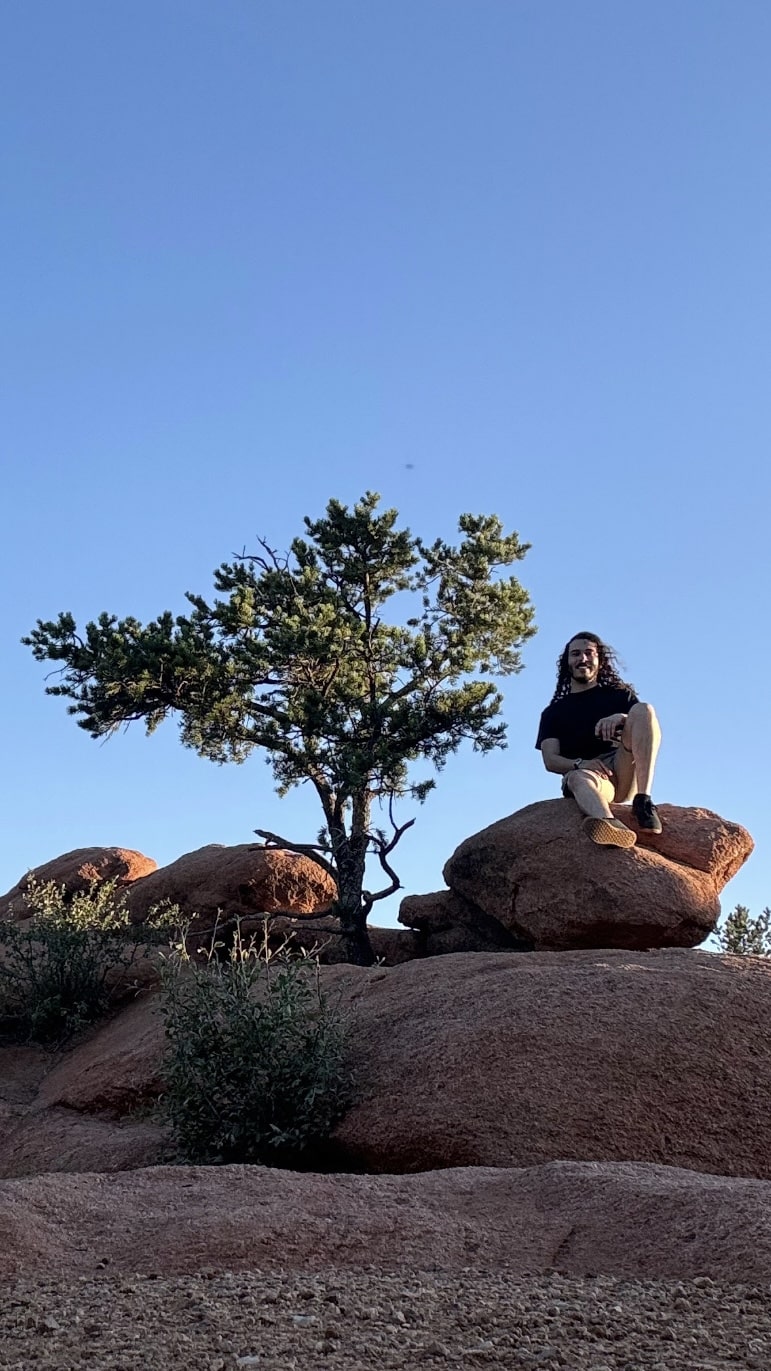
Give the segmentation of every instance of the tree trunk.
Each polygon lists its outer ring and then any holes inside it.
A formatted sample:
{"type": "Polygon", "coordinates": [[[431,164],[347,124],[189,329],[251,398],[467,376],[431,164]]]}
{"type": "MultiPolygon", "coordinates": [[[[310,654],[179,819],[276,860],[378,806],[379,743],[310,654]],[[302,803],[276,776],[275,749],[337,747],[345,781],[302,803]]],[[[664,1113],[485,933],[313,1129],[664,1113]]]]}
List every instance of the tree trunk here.
{"type": "Polygon", "coordinates": [[[371,967],[375,958],[366,928],[366,914],[362,897],[366,859],[366,821],[369,811],[368,801],[359,795],[354,800],[354,831],[349,836],[340,820],[329,822],[329,835],[332,841],[332,855],[337,877],[337,898],[332,911],[339,920],[347,959],[357,967],[371,967]]]}
{"type": "Polygon", "coordinates": [[[346,837],[336,845],[335,858],[338,886],[338,897],[334,910],[340,922],[347,958],[353,964],[365,966],[373,965],[375,959],[366,924],[366,914],[362,901],[366,848],[360,843],[354,844],[346,837]]]}
{"type": "Polygon", "coordinates": [[[374,964],[375,958],[367,928],[366,914],[362,905],[361,892],[350,891],[344,892],[341,880],[340,896],[333,910],[339,919],[347,961],[357,965],[368,966],[374,964]]]}
{"type": "Polygon", "coordinates": [[[365,966],[374,965],[375,957],[367,929],[363,910],[360,910],[361,918],[357,925],[343,920],[341,914],[341,928],[346,954],[346,960],[354,965],[365,966]]]}

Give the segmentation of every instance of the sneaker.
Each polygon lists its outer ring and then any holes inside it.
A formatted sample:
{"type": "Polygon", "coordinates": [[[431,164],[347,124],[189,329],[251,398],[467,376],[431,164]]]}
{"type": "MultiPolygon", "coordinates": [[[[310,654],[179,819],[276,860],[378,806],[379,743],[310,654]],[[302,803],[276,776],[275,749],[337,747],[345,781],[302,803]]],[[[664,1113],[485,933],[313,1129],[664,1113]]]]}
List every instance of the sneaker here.
{"type": "Polygon", "coordinates": [[[632,808],[633,814],[640,830],[657,834],[662,832],[662,825],[657,811],[649,795],[639,793],[633,799],[632,808]]]}
{"type": "Polygon", "coordinates": [[[625,848],[632,847],[636,841],[636,834],[618,819],[614,818],[602,818],[586,817],[583,822],[582,826],[587,835],[594,843],[625,848]]]}

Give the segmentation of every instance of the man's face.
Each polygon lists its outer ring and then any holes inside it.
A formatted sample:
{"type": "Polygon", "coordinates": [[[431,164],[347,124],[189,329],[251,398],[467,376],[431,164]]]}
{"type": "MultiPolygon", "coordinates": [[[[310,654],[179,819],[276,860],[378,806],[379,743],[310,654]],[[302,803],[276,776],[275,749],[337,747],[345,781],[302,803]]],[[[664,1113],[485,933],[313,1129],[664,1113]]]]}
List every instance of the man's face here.
{"type": "Polygon", "coordinates": [[[570,642],[568,649],[568,665],[571,678],[577,685],[586,686],[596,683],[599,669],[599,654],[597,644],[590,639],[576,638],[570,642]]]}

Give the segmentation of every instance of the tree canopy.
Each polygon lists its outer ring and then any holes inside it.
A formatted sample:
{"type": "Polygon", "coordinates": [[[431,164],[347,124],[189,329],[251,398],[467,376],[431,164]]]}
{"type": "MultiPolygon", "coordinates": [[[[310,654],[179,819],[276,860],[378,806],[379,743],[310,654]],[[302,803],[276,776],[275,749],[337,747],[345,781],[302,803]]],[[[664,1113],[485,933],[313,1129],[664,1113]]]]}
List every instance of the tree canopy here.
{"type": "Polygon", "coordinates": [[[38,624],[24,640],[38,661],[59,663],[59,680],[46,693],[70,699],[69,711],[93,738],[103,738],[131,721],[143,720],[149,734],[170,714],[179,714],[182,743],[216,762],[243,762],[255,748],[264,749],[280,794],[309,781],[318,793],[325,822],[317,843],[299,843],[256,829],[268,844],[304,852],[336,878],[339,894],[336,911],[355,960],[371,959],[365,924],[373,903],[400,888],[389,855],[412,820],[398,827],[393,816],[393,802],[408,795],[421,802],[436,783],[431,777],[412,778],[410,765],[423,760],[438,771],[466,739],[480,753],[506,745],[501,694],[490,678],[521,670],[520,646],[536,632],[529,597],[514,575],[499,575],[528,552],[516,533],[505,534],[498,516],[461,515],[457,547],[438,539],[429,545],[397,524],[397,510],[379,510],[380,497],[368,491],[352,508],[332,499],[321,519],[304,518],[305,533],[282,555],[263,540],[214,572],[216,599],[188,593],[189,614],[165,612],[147,624],[103,612],[80,633],[71,612],[38,624]],[[389,883],[376,893],[364,889],[366,854],[376,854],[389,883]],[[386,808],[391,831],[372,827],[373,804],[386,808]],[[390,601],[403,612],[387,623],[382,616],[390,601]]]}

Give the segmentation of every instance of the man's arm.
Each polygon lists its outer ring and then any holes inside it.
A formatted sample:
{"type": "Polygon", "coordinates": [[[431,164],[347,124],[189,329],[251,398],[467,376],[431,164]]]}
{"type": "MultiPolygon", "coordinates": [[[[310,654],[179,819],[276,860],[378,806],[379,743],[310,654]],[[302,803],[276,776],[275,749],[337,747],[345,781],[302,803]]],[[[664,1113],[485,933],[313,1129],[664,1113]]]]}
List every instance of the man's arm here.
{"type": "Polygon", "coordinates": [[[571,759],[564,757],[560,754],[560,741],[555,738],[542,739],[541,748],[542,757],[546,770],[563,776],[574,769],[576,759],[571,759]]]}

